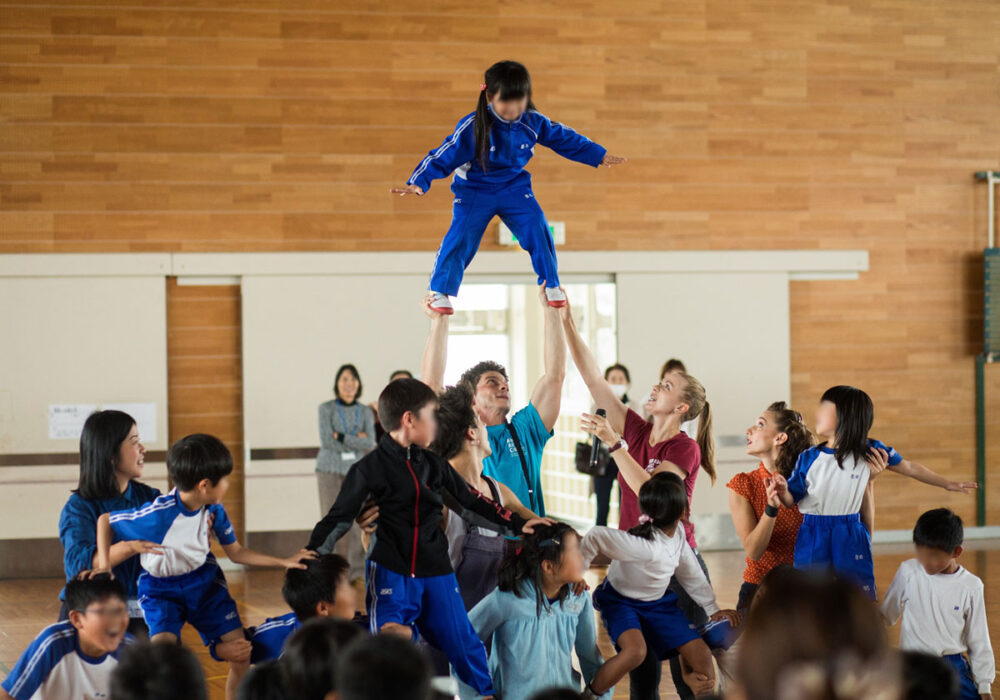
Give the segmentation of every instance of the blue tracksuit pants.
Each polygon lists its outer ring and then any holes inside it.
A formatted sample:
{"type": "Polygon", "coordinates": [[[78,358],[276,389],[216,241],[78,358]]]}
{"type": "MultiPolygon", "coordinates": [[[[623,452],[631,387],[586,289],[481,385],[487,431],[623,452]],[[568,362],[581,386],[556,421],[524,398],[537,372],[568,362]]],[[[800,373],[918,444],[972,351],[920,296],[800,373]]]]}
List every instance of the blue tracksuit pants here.
{"type": "Polygon", "coordinates": [[[861,522],[859,513],[831,516],[805,514],[797,538],[794,553],[794,566],[799,569],[820,568],[832,568],[840,577],[856,582],[872,600],[876,600],[876,592],[870,534],[861,522]]]}
{"type": "Polygon", "coordinates": [[[438,250],[429,286],[431,291],[453,296],[457,295],[466,269],[477,252],[487,225],[494,216],[499,216],[513,233],[522,248],[529,253],[539,284],[544,281],[547,287],[559,287],[555,248],[547,220],[533,193],[528,178],[516,178],[512,185],[493,191],[473,188],[462,184],[458,179],[451,185],[454,196],[452,223],[438,250]]]}
{"type": "Polygon", "coordinates": [[[445,654],[460,679],[481,694],[487,696],[495,695],[484,645],[470,623],[454,573],[430,577],[411,577],[394,572],[369,559],[366,563],[367,603],[371,633],[378,633],[382,626],[390,622],[410,627],[418,635],[445,654]]]}

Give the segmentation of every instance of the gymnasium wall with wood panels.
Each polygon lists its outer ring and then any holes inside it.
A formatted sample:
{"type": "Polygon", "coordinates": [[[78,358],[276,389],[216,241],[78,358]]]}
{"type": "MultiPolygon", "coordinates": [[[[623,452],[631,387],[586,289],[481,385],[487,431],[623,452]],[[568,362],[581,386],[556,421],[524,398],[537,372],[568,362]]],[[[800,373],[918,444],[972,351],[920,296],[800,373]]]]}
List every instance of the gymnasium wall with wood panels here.
{"type": "MultiPolygon", "coordinates": [[[[864,248],[870,251],[870,270],[854,281],[791,283],[791,399],[808,416],[823,389],[838,382],[864,387],[876,401],[876,435],[908,456],[954,478],[972,478],[975,463],[973,356],[981,350],[982,260],[986,226],[984,186],[973,181],[973,171],[1000,167],[1000,5],[988,0],[850,0],[830,1],[684,0],[441,2],[283,0],[59,0],[0,4],[0,252],[433,250],[450,222],[448,184],[439,181],[425,198],[393,198],[387,193],[474,108],[482,72],[494,60],[513,57],[531,68],[538,108],[631,159],[625,167],[596,171],[540,150],[531,164],[538,198],[551,220],[566,222],[568,250],[864,248]]],[[[168,286],[171,438],[200,426],[217,432],[240,453],[239,291],[168,286]]],[[[948,504],[972,523],[974,499],[899,481],[890,474],[878,492],[878,527],[907,528],[927,504],[948,504]]],[[[991,429],[990,523],[1000,524],[1000,429],[991,429]]],[[[990,416],[1000,416],[1000,373],[990,367],[990,416]]],[[[767,333],[768,309],[747,308],[767,333]]],[[[496,248],[493,227],[482,248],[496,248]]]]}

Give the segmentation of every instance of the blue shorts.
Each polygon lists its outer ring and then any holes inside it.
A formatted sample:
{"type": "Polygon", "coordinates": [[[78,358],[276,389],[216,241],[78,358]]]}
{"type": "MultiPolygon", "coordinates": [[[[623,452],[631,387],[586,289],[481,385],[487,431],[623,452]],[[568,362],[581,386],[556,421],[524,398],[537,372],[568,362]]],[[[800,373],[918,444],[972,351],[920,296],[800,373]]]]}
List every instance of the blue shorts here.
{"type": "Polygon", "coordinates": [[[490,675],[485,647],[469,621],[454,573],[430,577],[412,577],[395,572],[369,559],[366,563],[367,605],[371,633],[377,634],[385,624],[392,623],[410,627],[415,638],[422,637],[432,646],[444,652],[459,678],[481,695],[491,696],[496,694],[490,675]]]}
{"type": "Polygon", "coordinates": [[[676,594],[670,591],[656,601],[640,601],[620,595],[606,579],[595,590],[592,597],[594,606],[601,614],[602,621],[612,641],[618,649],[617,639],[625,632],[635,628],[641,631],[649,650],[662,660],[674,655],[679,647],[700,637],[698,630],[678,607],[676,594]]]}
{"type": "Polygon", "coordinates": [[[242,625],[235,602],[230,595],[224,574],[213,557],[196,570],[184,575],[169,577],[154,577],[143,571],[138,580],[139,602],[144,614],[151,638],[160,633],[170,633],[180,639],[180,633],[185,622],[191,623],[199,633],[205,645],[218,640],[225,634],[233,630],[242,629],[242,625]]]}
{"type": "Polygon", "coordinates": [[[838,576],[856,583],[870,599],[876,600],[876,592],[870,534],[861,521],[858,513],[838,516],[829,516],[805,514],[797,536],[794,554],[794,566],[798,569],[833,569],[838,576]]]}
{"type": "Polygon", "coordinates": [[[981,697],[971,671],[968,661],[964,655],[960,654],[944,655],[943,660],[953,666],[958,676],[960,687],[960,692],[959,696],[960,700],[977,700],[981,697]]]}

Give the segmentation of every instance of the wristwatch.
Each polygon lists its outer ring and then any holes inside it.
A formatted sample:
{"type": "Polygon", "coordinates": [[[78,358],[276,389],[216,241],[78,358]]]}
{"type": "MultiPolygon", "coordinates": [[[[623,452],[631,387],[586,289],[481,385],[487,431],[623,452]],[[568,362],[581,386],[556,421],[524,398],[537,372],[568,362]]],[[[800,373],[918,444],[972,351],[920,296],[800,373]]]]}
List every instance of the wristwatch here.
{"type": "Polygon", "coordinates": [[[624,448],[627,452],[628,448],[628,445],[624,438],[620,438],[617,444],[609,448],[609,454],[614,453],[617,449],[624,448]]]}

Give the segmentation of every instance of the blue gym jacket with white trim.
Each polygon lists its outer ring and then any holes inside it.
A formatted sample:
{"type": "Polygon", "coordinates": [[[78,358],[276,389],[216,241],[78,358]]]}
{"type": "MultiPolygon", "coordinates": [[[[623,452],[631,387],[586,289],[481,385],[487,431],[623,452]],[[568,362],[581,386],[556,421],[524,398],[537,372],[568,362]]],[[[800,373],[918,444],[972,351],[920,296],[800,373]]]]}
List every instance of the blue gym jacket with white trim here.
{"type": "Polygon", "coordinates": [[[432,151],[422,160],[406,183],[419,186],[426,193],[435,179],[443,178],[454,172],[456,182],[476,188],[495,189],[510,183],[522,173],[533,154],[536,142],[546,146],[567,159],[597,167],[607,152],[605,148],[586,137],[534,110],[525,111],[517,120],[507,121],[496,115],[490,106],[492,121],[488,167],[484,172],[475,154],[475,112],[465,116],[458,123],[453,133],[436,149],[432,151]]]}

